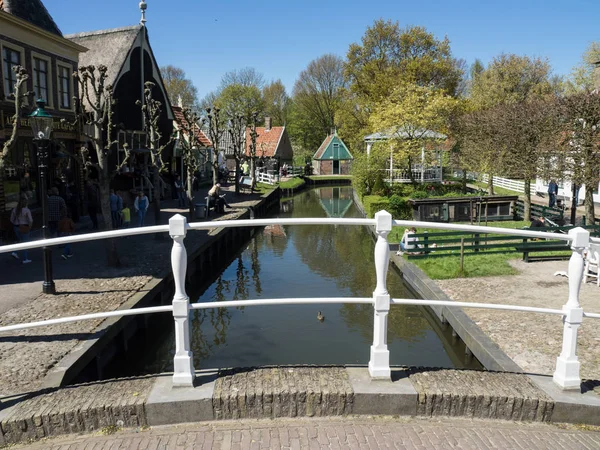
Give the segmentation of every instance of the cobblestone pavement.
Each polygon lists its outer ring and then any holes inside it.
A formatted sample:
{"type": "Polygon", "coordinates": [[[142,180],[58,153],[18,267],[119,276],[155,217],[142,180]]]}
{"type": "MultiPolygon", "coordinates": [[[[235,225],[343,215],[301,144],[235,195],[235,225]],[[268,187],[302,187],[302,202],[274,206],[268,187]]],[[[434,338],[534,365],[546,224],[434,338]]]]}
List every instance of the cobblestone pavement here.
{"type": "Polygon", "coordinates": [[[600,433],[550,425],[530,424],[496,421],[449,419],[439,420],[411,418],[377,418],[349,417],[344,419],[329,419],[229,421],[156,427],[144,430],[123,430],[110,435],[78,436],[47,440],[27,446],[17,446],[11,448],[20,448],[55,450],[118,450],[201,449],[302,449],[457,449],[551,449],[572,450],[600,448],[600,433]]]}
{"type": "MultiPolygon", "coordinates": [[[[463,279],[445,280],[435,280],[444,292],[456,301],[494,303],[561,309],[568,299],[568,279],[561,276],[554,276],[555,271],[568,271],[568,261],[552,261],[525,263],[519,260],[511,260],[510,264],[519,271],[519,275],[492,277],[470,278],[466,284],[463,279]]],[[[464,308],[464,312],[511,358],[526,372],[550,375],[554,373],[556,358],[561,352],[563,327],[560,317],[552,315],[464,308]]],[[[598,319],[584,319],[578,335],[578,356],[581,363],[581,375],[583,379],[600,380],[600,330],[598,319]]],[[[600,291],[594,283],[590,282],[581,287],[580,302],[585,312],[600,313],[600,291]]]]}
{"type": "MultiPolygon", "coordinates": [[[[171,239],[155,240],[151,234],[118,239],[118,249],[122,266],[118,268],[106,267],[105,241],[92,241],[72,245],[74,257],[65,261],[60,256],[63,249],[55,248],[53,252],[54,277],[58,295],[41,294],[43,270],[41,249],[30,251],[32,263],[24,266],[7,254],[0,254],[0,326],[117,309],[136,293],[142,291],[153,278],[160,277],[170,268],[171,239]]],[[[92,320],[0,334],[0,397],[38,390],[43,386],[44,377],[56,364],[82,341],[97,337],[96,329],[103,320],[92,320]]],[[[207,239],[207,231],[188,232],[185,243],[189,253],[207,239]]],[[[176,201],[167,200],[162,203],[162,222],[167,223],[169,217],[177,213],[187,214],[185,210],[175,208],[176,201]]],[[[260,195],[246,195],[237,197],[230,191],[228,197],[234,207],[241,208],[258,199],[260,195]]],[[[226,215],[211,214],[211,218],[235,218],[236,209],[226,215]]],[[[153,225],[152,205],[147,216],[147,225],[153,225]]],[[[206,189],[197,193],[197,199],[203,196],[206,189]]],[[[84,233],[91,230],[79,230],[84,233]]]]}

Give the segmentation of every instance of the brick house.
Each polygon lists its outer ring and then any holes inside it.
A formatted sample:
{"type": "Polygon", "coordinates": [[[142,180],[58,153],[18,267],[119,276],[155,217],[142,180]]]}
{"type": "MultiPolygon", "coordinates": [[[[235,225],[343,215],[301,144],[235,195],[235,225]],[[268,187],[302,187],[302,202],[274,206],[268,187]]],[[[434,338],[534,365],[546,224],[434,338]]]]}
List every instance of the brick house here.
{"type": "MultiPolygon", "coordinates": [[[[84,46],[66,39],[40,0],[0,0],[0,55],[2,60],[0,66],[0,147],[10,137],[12,130],[12,118],[14,114],[14,87],[16,79],[12,68],[17,65],[23,66],[29,74],[26,90],[34,92],[35,98],[44,98],[48,112],[55,117],[50,153],[49,185],[64,185],[68,182],[77,187],[81,182],[81,170],[75,159],[70,157],[76,150],[79,138],[74,128],[68,123],[62,121],[73,122],[75,115],[73,96],[78,92],[71,75],[77,68],[80,54],[87,51],[84,46]]],[[[28,197],[35,216],[39,200],[39,192],[37,166],[37,154],[27,116],[36,107],[31,97],[26,100],[25,109],[21,114],[16,143],[10,150],[0,175],[0,214],[4,217],[16,204],[21,194],[28,197]]]]}
{"type": "MultiPolygon", "coordinates": [[[[274,170],[278,170],[280,165],[293,163],[293,148],[285,126],[281,126],[271,127],[271,118],[265,117],[265,126],[256,128],[257,137],[256,142],[256,155],[258,162],[258,166],[264,166],[274,170]]],[[[251,129],[247,126],[245,139],[246,143],[246,156],[250,156],[250,149],[251,139],[250,135],[251,129]]]]}

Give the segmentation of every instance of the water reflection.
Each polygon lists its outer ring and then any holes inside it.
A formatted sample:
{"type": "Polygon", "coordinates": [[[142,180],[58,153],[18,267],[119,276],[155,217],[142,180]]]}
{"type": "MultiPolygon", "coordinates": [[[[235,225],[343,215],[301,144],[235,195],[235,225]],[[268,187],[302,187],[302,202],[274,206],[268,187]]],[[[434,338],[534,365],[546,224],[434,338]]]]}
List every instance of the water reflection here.
{"type": "MultiPolygon", "coordinates": [[[[295,305],[203,310],[195,310],[192,320],[192,347],[196,368],[267,365],[271,364],[347,364],[368,362],[373,329],[373,309],[371,305],[344,304],[340,305],[295,305]],[[327,319],[323,323],[316,319],[319,309],[327,319]]],[[[367,228],[352,226],[302,226],[269,226],[256,235],[250,243],[197,300],[202,302],[267,298],[353,296],[370,297],[376,283],[373,258],[374,244],[367,228]]],[[[445,352],[444,347],[451,348],[446,339],[436,333],[423,309],[410,306],[393,306],[388,323],[388,342],[392,364],[447,367],[466,366],[459,356],[445,352]]],[[[287,201],[287,212],[281,212],[279,217],[353,217],[359,215],[352,202],[352,188],[327,187],[304,192],[287,201]]],[[[153,371],[172,369],[173,340],[166,336],[163,348],[151,366],[153,371]]],[[[388,289],[393,297],[411,298],[398,273],[392,268],[388,275],[388,289]]]]}

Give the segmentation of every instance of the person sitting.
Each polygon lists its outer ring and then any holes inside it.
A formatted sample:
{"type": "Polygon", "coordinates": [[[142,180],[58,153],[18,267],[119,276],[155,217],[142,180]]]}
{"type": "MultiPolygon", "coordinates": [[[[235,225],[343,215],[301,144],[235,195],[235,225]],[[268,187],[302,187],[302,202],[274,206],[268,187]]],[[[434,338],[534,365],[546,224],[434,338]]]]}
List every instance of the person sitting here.
{"type": "Polygon", "coordinates": [[[534,228],[541,227],[541,228],[546,227],[545,220],[546,219],[542,216],[539,217],[539,218],[532,220],[530,227],[530,228],[534,228]]]}
{"type": "Polygon", "coordinates": [[[216,212],[223,213],[224,211],[224,207],[226,206],[231,209],[231,206],[227,202],[225,198],[225,194],[221,194],[221,183],[217,183],[208,191],[208,208],[214,206],[216,212]]]}
{"type": "Polygon", "coordinates": [[[406,251],[413,250],[419,247],[417,243],[419,238],[413,235],[416,234],[416,228],[412,227],[405,230],[402,238],[400,242],[400,251],[396,253],[399,255],[406,251]]]}

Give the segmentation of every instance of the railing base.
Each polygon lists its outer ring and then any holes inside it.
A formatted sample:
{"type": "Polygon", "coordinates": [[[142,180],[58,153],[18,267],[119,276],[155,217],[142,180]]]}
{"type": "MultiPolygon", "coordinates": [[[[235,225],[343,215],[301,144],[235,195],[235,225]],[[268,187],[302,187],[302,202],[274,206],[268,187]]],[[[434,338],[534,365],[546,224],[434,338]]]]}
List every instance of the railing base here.
{"type": "Polygon", "coordinates": [[[581,390],[581,380],[579,375],[580,371],[580,362],[578,361],[567,360],[559,356],[556,362],[556,370],[553,375],[553,381],[563,390],[573,390],[577,391],[581,390]]]}
{"type": "Polygon", "coordinates": [[[378,349],[371,345],[371,349],[370,360],[368,366],[369,373],[372,379],[381,380],[391,380],[391,370],[389,364],[389,350],[385,349],[378,349]]]}

